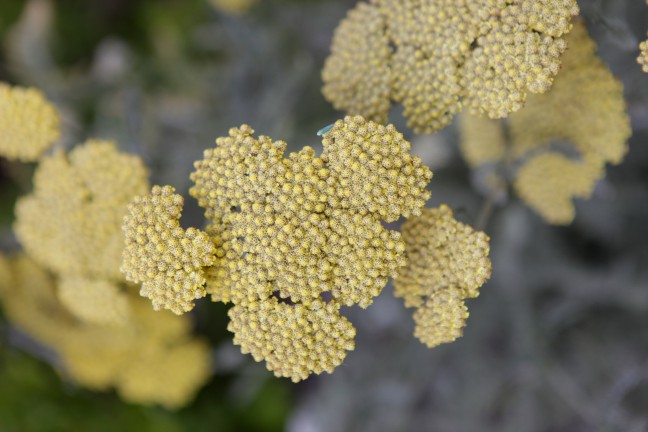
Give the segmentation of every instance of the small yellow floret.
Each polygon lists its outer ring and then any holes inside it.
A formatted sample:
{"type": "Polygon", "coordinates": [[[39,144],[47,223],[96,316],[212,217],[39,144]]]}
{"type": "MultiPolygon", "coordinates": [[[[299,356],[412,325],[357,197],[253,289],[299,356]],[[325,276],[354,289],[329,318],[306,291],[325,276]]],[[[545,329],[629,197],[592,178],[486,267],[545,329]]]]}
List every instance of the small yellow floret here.
{"type": "Polygon", "coordinates": [[[414,336],[431,349],[432,348],[442,344],[452,342],[463,335],[463,329],[466,325],[469,314],[465,305],[462,291],[451,286],[444,289],[436,291],[428,297],[424,304],[417,308],[413,315],[415,325],[414,336]]]}
{"type": "MultiPolygon", "coordinates": [[[[648,40],[644,40],[646,41],[641,42],[639,46],[640,51],[640,55],[638,56],[637,61],[642,67],[642,71],[645,73],[648,73],[648,40]]],[[[648,4],[648,0],[646,3],[648,4]]]]}

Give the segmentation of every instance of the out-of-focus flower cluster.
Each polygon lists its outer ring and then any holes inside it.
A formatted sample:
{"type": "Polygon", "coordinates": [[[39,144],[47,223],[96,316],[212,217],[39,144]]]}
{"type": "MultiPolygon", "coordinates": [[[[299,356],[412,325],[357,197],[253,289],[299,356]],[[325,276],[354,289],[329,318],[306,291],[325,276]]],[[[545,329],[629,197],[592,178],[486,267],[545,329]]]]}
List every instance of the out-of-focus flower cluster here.
{"type": "Polygon", "coordinates": [[[125,400],[138,403],[158,403],[168,408],[178,408],[190,401],[198,388],[203,384],[210,374],[210,360],[208,346],[202,341],[192,337],[189,321],[167,312],[159,313],[152,310],[149,303],[131,292],[126,298],[131,311],[130,318],[127,325],[100,325],[83,322],[69,313],[68,309],[59,301],[57,291],[60,287],[55,278],[25,254],[8,258],[0,257],[0,294],[6,315],[13,324],[39,342],[54,350],[59,358],[61,372],[86,387],[102,391],[113,386],[125,400]]]}
{"type": "Polygon", "coordinates": [[[638,62],[642,67],[643,72],[648,73],[648,40],[644,41],[642,41],[639,46],[640,52],[640,54],[637,59],[638,62]]]}
{"type": "Polygon", "coordinates": [[[488,236],[454,219],[452,212],[447,206],[443,205],[438,208],[424,210],[422,215],[411,218],[403,224],[402,233],[406,245],[408,264],[394,281],[395,295],[404,299],[406,307],[414,307],[415,336],[430,348],[443,343],[451,342],[461,336],[469,314],[464,303],[464,299],[477,297],[481,286],[487,281],[491,273],[491,263],[488,257],[490,248],[488,236]]]}
{"type": "Polygon", "coordinates": [[[448,125],[465,104],[475,114],[496,118],[506,117],[523,106],[528,93],[544,93],[551,87],[553,79],[560,69],[560,58],[568,45],[563,38],[571,29],[570,19],[580,11],[575,0],[523,0],[514,2],[501,0],[372,0],[357,5],[340,24],[334,36],[330,55],[325,64],[322,75],[324,81],[323,94],[336,108],[381,122],[385,121],[392,100],[403,105],[409,125],[418,133],[430,133],[448,125]]]}
{"type": "MultiPolygon", "coordinates": [[[[76,147],[68,154],[61,151],[42,158],[35,171],[33,192],[20,199],[16,206],[15,232],[25,251],[25,255],[3,259],[1,289],[4,308],[12,323],[37,340],[55,351],[60,360],[62,370],[81,385],[96,389],[114,387],[125,399],[140,403],[158,403],[173,409],[186,404],[210,375],[210,356],[207,344],[191,335],[190,322],[186,317],[177,317],[169,313],[158,314],[127,285],[119,270],[123,245],[123,235],[120,229],[127,205],[135,195],[148,191],[147,171],[139,158],[119,152],[113,142],[91,140],[76,147]]],[[[27,129],[37,129],[39,119],[36,115],[25,125],[27,129]]]]}
{"type": "Polygon", "coordinates": [[[129,315],[128,305],[124,298],[123,288],[118,285],[124,280],[119,271],[119,265],[123,248],[123,236],[120,229],[126,206],[135,194],[148,190],[147,172],[141,161],[136,157],[120,153],[113,142],[90,140],[67,154],[59,152],[42,160],[34,174],[34,189],[32,193],[20,199],[16,205],[15,233],[29,256],[60,278],[60,298],[79,319],[98,324],[126,324],[129,315]]]}
{"type": "MultiPolygon", "coordinates": [[[[216,139],[217,148],[206,150],[204,160],[196,162],[191,178],[195,183],[190,192],[204,209],[210,224],[207,231],[215,248],[215,264],[205,267],[202,253],[209,253],[201,239],[194,245],[201,258],[190,263],[199,276],[202,266],[207,279],[206,290],[215,301],[232,302],[230,330],[235,333],[235,342],[277,374],[298,381],[312,373],[331,372],[352,348],[355,329],[339,312],[341,305],[366,307],[405,263],[403,242],[399,233],[385,228],[381,222],[419,214],[429,196],[426,187],[432,175],[419,158],[409,155],[410,145],[392,125],[383,126],[356,116],[337,121],[323,137],[323,154],[318,158],[312,148],[307,147],[284,158],[286,143],[263,136],[255,139],[252,129],[246,125],[231,129],[228,137],[216,139]],[[333,298],[327,302],[322,299],[325,292],[333,298]]],[[[147,197],[138,199],[131,208],[124,227],[127,238],[142,237],[133,253],[126,254],[122,267],[134,283],[152,280],[167,281],[170,270],[165,260],[159,267],[150,266],[146,278],[136,271],[148,261],[156,238],[172,237],[173,225],[156,224],[152,231],[148,222],[134,222],[143,211],[141,205],[164,193],[176,205],[169,188],[157,188],[147,197]]],[[[186,273],[185,280],[156,286],[156,294],[160,298],[186,291],[183,300],[200,293],[196,278],[186,273]]],[[[149,206],[153,212],[165,212],[161,207],[149,206]]],[[[161,300],[158,305],[169,307],[161,300]]]]}
{"type": "Polygon", "coordinates": [[[91,278],[119,281],[123,279],[119,267],[123,245],[123,237],[120,229],[126,206],[134,195],[144,193],[148,190],[147,171],[139,158],[118,151],[114,142],[90,140],[67,153],[61,151],[43,159],[35,172],[33,192],[19,200],[16,206],[16,217],[15,231],[26,252],[42,265],[62,276],[75,275],[91,278]]]}
{"type": "Polygon", "coordinates": [[[596,47],[583,24],[577,23],[567,39],[571,47],[563,58],[563,69],[555,80],[552,90],[546,94],[530,96],[524,109],[511,115],[505,123],[497,123],[487,119],[464,116],[461,123],[462,134],[461,149],[468,163],[473,167],[488,164],[503,165],[512,179],[518,195],[548,222],[555,224],[569,224],[576,214],[571,198],[590,198],[596,181],[605,176],[605,163],[619,164],[628,149],[626,143],[631,131],[621,84],[596,55],[596,47]]]}
{"type": "Polygon", "coordinates": [[[643,72],[648,73],[648,40],[645,40],[641,42],[639,46],[640,54],[637,58],[637,62],[641,65],[643,72]]]}
{"type": "Polygon", "coordinates": [[[13,87],[0,82],[0,155],[9,159],[27,162],[36,160],[60,138],[60,116],[55,108],[44,96],[40,91],[32,88],[13,87]]]}

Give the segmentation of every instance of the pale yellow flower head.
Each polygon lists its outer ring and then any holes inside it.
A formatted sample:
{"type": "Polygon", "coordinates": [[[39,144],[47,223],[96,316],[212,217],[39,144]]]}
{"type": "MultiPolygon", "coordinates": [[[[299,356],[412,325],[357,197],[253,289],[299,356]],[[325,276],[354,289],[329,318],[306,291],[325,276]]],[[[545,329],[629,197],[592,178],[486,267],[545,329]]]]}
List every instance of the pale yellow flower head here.
{"type": "Polygon", "coordinates": [[[125,400],[136,403],[160,404],[168,408],[178,408],[188,403],[211,374],[211,356],[205,342],[191,336],[191,324],[188,317],[179,317],[169,312],[154,312],[149,302],[134,295],[125,296],[130,312],[128,323],[120,325],[92,323],[88,320],[76,320],[58,299],[65,290],[56,286],[55,280],[41,267],[24,255],[8,258],[0,257],[0,298],[5,313],[11,324],[54,351],[59,359],[60,371],[80,385],[97,390],[105,390],[114,387],[125,400]]]}
{"type": "MultiPolygon", "coordinates": [[[[5,311],[12,324],[57,353],[61,372],[80,385],[99,390],[114,388],[126,399],[138,403],[157,403],[174,409],[187,403],[210,374],[210,356],[204,342],[190,336],[191,328],[188,318],[154,311],[149,302],[131,293],[132,287],[126,285],[119,267],[124,240],[121,228],[128,204],[135,195],[148,191],[147,172],[139,158],[119,152],[112,142],[91,140],[67,154],[60,152],[43,159],[36,170],[33,192],[18,202],[15,230],[27,253],[45,267],[24,256],[0,262],[0,293],[5,311]],[[140,366],[145,346],[158,354],[157,368],[149,367],[143,370],[140,366]],[[136,382],[155,382],[158,391],[146,390],[136,382]]],[[[145,361],[153,362],[152,358],[146,357],[145,361]]],[[[164,228],[172,231],[172,225],[164,228]]]]}
{"type": "Polygon", "coordinates": [[[403,298],[406,306],[418,308],[414,315],[416,326],[414,335],[431,348],[442,343],[450,342],[461,336],[468,314],[463,299],[478,297],[480,287],[489,279],[491,272],[491,263],[489,257],[489,239],[487,235],[455,220],[451,211],[447,206],[443,205],[438,208],[424,210],[421,216],[413,217],[404,223],[402,229],[408,257],[407,266],[402,269],[394,282],[396,296],[403,298]]]}
{"type": "Polygon", "coordinates": [[[19,200],[16,206],[15,232],[26,252],[43,266],[60,275],[72,275],[117,281],[123,280],[119,268],[123,246],[123,235],[120,229],[127,205],[134,195],[144,193],[148,189],[147,172],[141,160],[137,157],[119,152],[113,142],[107,141],[90,140],[67,154],[60,152],[43,159],[35,172],[33,192],[19,200]]]}
{"type": "Polygon", "coordinates": [[[322,91],[326,99],[332,102],[335,108],[353,115],[360,114],[368,119],[385,124],[390,106],[391,78],[390,60],[392,55],[385,29],[384,18],[376,6],[365,3],[359,3],[340,24],[335,33],[331,49],[331,54],[322,71],[323,86],[322,91]]]}
{"type": "Polygon", "coordinates": [[[97,389],[115,388],[122,398],[130,402],[142,404],[159,404],[171,409],[176,409],[190,402],[199,388],[211,376],[211,356],[205,341],[190,336],[191,328],[188,317],[179,317],[167,311],[154,312],[149,302],[136,297],[130,297],[130,304],[133,312],[130,325],[122,327],[87,325],[69,330],[66,340],[58,347],[66,372],[74,379],[85,386],[97,389]]]}
{"type": "Polygon", "coordinates": [[[83,386],[95,390],[106,390],[112,387],[124,369],[130,362],[146,338],[139,339],[132,322],[130,326],[75,325],[67,329],[65,336],[60,343],[54,346],[62,361],[64,373],[83,386]]]}
{"type": "Polygon", "coordinates": [[[122,271],[129,282],[142,283],[140,294],[151,299],[155,310],[168,309],[179,315],[192,309],[195,300],[205,295],[204,285],[206,281],[202,268],[212,265],[214,261],[214,248],[207,234],[193,228],[185,230],[180,226],[179,221],[184,202],[182,196],[175,194],[175,189],[170,186],[154,186],[149,195],[136,197],[128,207],[128,211],[124,219],[125,248],[123,252],[122,271]]]}
{"type": "Polygon", "coordinates": [[[206,270],[207,290],[215,301],[233,302],[230,329],[244,352],[250,352],[276,374],[298,381],[312,373],[331,372],[352,348],[354,328],[339,313],[340,305],[368,307],[388,281],[405,262],[403,242],[399,233],[385,228],[381,222],[419,214],[430,193],[425,189],[433,174],[417,158],[409,154],[410,145],[392,125],[384,126],[357,116],[337,121],[323,136],[323,152],[319,158],[310,146],[284,157],[286,143],[264,136],[254,137],[254,131],[247,125],[231,129],[228,137],[218,138],[216,148],[207,150],[203,160],[196,162],[191,195],[197,198],[211,224],[208,231],[217,250],[215,264],[206,270]],[[334,300],[323,304],[321,295],[330,292],[334,300]],[[286,299],[287,303],[278,302],[277,298],[286,299]]]}
{"type": "Polygon", "coordinates": [[[193,399],[197,389],[211,376],[211,360],[209,346],[202,340],[193,339],[169,346],[165,346],[145,340],[129,363],[120,372],[117,383],[117,391],[122,398],[134,403],[149,404],[154,401],[169,409],[176,409],[185,405],[193,399]]]}
{"type": "Polygon", "coordinates": [[[523,107],[527,93],[544,93],[551,87],[553,79],[560,69],[560,58],[567,46],[563,38],[571,29],[570,19],[580,11],[575,0],[524,0],[513,2],[501,0],[372,0],[367,3],[359,3],[340,24],[334,36],[331,53],[324,66],[324,95],[337,108],[352,113],[380,119],[387,115],[389,100],[402,104],[410,126],[418,133],[431,133],[449,124],[456,113],[466,106],[474,113],[492,118],[503,118],[523,107]]]}
{"type": "Polygon", "coordinates": [[[38,160],[44,152],[60,139],[60,117],[56,109],[44,96],[39,90],[32,88],[13,87],[0,82],[0,155],[9,159],[26,162],[38,160]]]}
{"type": "Polygon", "coordinates": [[[607,163],[619,164],[627,152],[627,140],[631,133],[631,129],[621,81],[617,80],[607,66],[596,54],[596,46],[583,23],[578,20],[568,38],[570,48],[563,58],[563,69],[556,79],[552,91],[543,95],[533,95],[529,97],[526,108],[510,116],[509,121],[514,157],[521,157],[531,150],[548,145],[557,140],[565,140],[572,144],[578,152],[584,156],[590,155],[600,157],[607,163]]]}
{"type": "Polygon", "coordinates": [[[99,279],[90,279],[78,276],[65,276],[60,279],[57,295],[60,301],[75,317],[85,322],[103,325],[127,325],[131,317],[129,301],[121,286],[115,282],[99,279]]]}
{"type": "Polygon", "coordinates": [[[542,216],[545,221],[552,224],[569,224],[575,216],[575,209],[572,199],[577,198],[586,199],[590,198],[596,182],[605,175],[604,164],[599,158],[582,162],[573,160],[557,152],[548,152],[530,158],[520,169],[517,173],[515,183],[516,190],[521,199],[542,216]]]}
{"type": "Polygon", "coordinates": [[[16,256],[6,257],[0,255],[0,268],[3,276],[0,280],[0,296],[4,312],[9,321],[40,343],[51,346],[60,344],[66,336],[66,332],[74,322],[73,318],[65,309],[61,307],[56,294],[56,285],[53,277],[26,255],[21,254],[16,256]]]}
{"type": "Polygon", "coordinates": [[[256,361],[266,360],[267,369],[274,372],[276,376],[291,378],[294,383],[305,379],[312,373],[319,374],[323,372],[332,373],[335,368],[341,364],[346,356],[346,351],[354,350],[354,339],[356,331],[352,324],[339,314],[339,305],[335,301],[327,303],[317,300],[307,305],[300,304],[292,305],[279,302],[273,297],[243,306],[234,306],[229,313],[231,321],[228,328],[234,335],[234,343],[241,346],[242,353],[251,353],[256,361]]]}
{"type": "Polygon", "coordinates": [[[470,167],[474,168],[484,164],[501,162],[504,158],[506,154],[506,147],[507,143],[504,134],[505,131],[499,122],[486,118],[464,114],[459,117],[460,147],[463,157],[470,167]]]}

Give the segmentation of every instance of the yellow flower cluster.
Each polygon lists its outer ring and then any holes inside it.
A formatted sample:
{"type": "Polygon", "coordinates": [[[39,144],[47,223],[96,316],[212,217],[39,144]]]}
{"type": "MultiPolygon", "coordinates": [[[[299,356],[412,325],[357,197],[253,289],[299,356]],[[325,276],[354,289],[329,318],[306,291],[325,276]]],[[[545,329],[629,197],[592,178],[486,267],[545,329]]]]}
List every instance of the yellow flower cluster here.
{"type": "Polygon", "coordinates": [[[575,212],[571,197],[588,198],[591,194],[595,184],[605,173],[605,163],[619,164],[627,151],[626,142],[631,133],[622,87],[605,65],[596,55],[596,47],[583,24],[578,22],[567,39],[571,49],[563,56],[563,70],[556,78],[552,89],[548,94],[530,96],[524,109],[510,116],[505,126],[494,122],[489,126],[483,125],[487,120],[467,117],[462,120],[462,151],[469,164],[474,167],[487,163],[498,157],[509,170],[517,193],[550,224],[568,224],[573,220],[575,212]],[[562,153],[560,146],[567,142],[571,152],[562,153]],[[482,137],[477,136],[476,131],[482,131],[482,137]],[[579,157],[570,157],[575,151],[579,157]],[[505,135],[509,142],[503,143],[505,135]]]}
{"type": "Polygon", "coordinates": [[[129,322],[131,312],[127,297],[123,294],[122,289],[117,283],[106,280],[85,278],[81,276],[65,276],[60,279],[58,290],[58,296],[61,303],[74,315],[83,321],[105,324],[122,325],[129,322]]]}
{"type": "Polygon", "coordinates": [[[294,302],[309,302],[318,298],[322,292],[329,292],[343,304],[367,307],[398,268],[403,265],[403,246],[399,233],[385,229],[380,221],[393,221],[400,217],[418,213],[430,194],[425,189],[432,173],[408,152],[410,145],[392,125],[385,127],[356,116],[337,121],[323,139],[324,151],[319,159],[310,146],[283,158],[286,143],[265,137],[253,138],[253,131],[247,126],[230,130],[230,137],[217,139],[217,147],[206,151],[204,159],[196,163],[196,171],[190,176],[196,184],[190,191],[213,224],[209,229],[226,264],[219,264],[209,274],[207,289],[218,300],[242,303],[267,298],[275,291],[294,302]]]}
{"type": "Polygon", "coordinates": [[[500,119],[522,108],[528,93],[544,93],[551,87],[553,79],[560,69],[560,58],[567,46],[563,38],[571,29],[570,19],[580,11],[575,0],[521,0],[517,1],[491,0],[370,0],[369,4],[361,2],[340,24],[335,34],[330,55],[325,64],[322,75],[324,81],[323,94],[337,109],[379,120],[386,118],[390,99],[403,105],[409,126],[419,133],[433,132],[449,124],[465,104],[473,113],[500,119]]]}
{"type": "Polygon", "coordinates": [[[626,142],[631,133],[629,118],[626,112],[626,105],[623,95],[623,85],[614,76],[605,64],[596,54],[596,44],[590,37],[584,24],[579,21],[574,27],[568,38],[571,49],[563,57],[563,70],[557,78],[552,91],[545,95],[530,95],[526,108],[509,118],[514,157],[518,157],[558,139],[568,140],[584,156],[601,159],[602,163],[606,162],[619,164],[627,152],[626,142]]]}
{"type": "Polygon", "coordinates": [[[184,202],[182,196],[175,194],[175,189],[170,186],[160,187],[155,185],[149,195],[136,197],[128,207],[123,226],[126,246],[123,252],[122,271],[128,281],[142,283],[140,294],[151,299],[155,310],[163,308],[171,310],[178,315],[193,309],[193,301],[205,296],[204,285],[206,281],[202,267],[213,266],[215,249],[207,234],[193,228],[185,230],[180,227],[179,220],[184,202]]]}
{"type": "MultiPolygon", "coordinates": [[[[186,404],[210,373],[209,349],[204,342],[191,337],[188,319],[154,312],[149,303],[132,293],[133,287],[126,285],[119,268],[124,241],[121,227],[128,204],[135,195],[148,191],[147,171],[139,158],[119,152],[113,142],[91,140],[67,154],[60,152],[42,159],[35,172],[33,192],[17,202],[15,231],[30,259],[21,256],[4,265],[13,272],[2,289],[3,302],[11,321],[40,342],[50,346],[60,356],[64,371],[82,385],[97,389],[115,388],[127,400],[140,403],[158,403],[173,408],[186,404]],[[55,274],[53,279],[45,270],[55,274]]],[[[167,223],[175,222],[172,215],[167,217],[167,223]]]]}
{"type": "Polygon", "coordinates": [[[641,65],[642,69],[643,72],[648,73],[648,40],[645,40],[640,43],[639,47],[640,51],[640,55],[637,58],[637,62],[641,65]]]}
{"type": "Polygon", "coordinates": [[[322,77],[325,84],[322,90],[325,98],[333,103],[334,107],[352,114],[361,114],[368,119],[385,124],[390,106],[391,78],[390,60],[392,55],[385,29],[383,16],[375,6],[365,3],[359,3],[356,8],[351,10],[348,15],[335,32],[331,48],[331,54],[322,71],[322,77]]]}
{"type": "Polygon", "coordinates": [[[33,88],[13,87],[0,82],[0,155],[10,159],[27,162],[36,160],[60,138],[60,118],[58,112],[51,103],[47,101],[41,92],[33,88]]]}
{"type": "Polygon", "coordinates": [[[42,160],[34,175],[34,191],[17,202],[15,231],[26,252],[42,265],[56,273],[64,275],[82,275],[87,277],[112,280],[123,280],[119,270],[123,240],[120,229],[127,205],[135,194],[144,194],[148,188],[147,171],[139,158],[118,151],[114,143],[109,141],[90,140],[70,151],[69,155],[59,152],[42,160]]]}
{"type": "Polygon", "coordinates": [[[594,185],[604,174],[604,168],[600,162],[595,159],[576,162],[564,155],[556,152],[548,152],[532,157],[519,169],[515,182],[515,187],[520,198],[532,208],[539,212],[548,223],[557,224],[563,224],[569,222],[574,218],[575,209],[571,199],[576,198],[590,198],[594,185]]]}
{"type": "Polygon", "coordinates": [[[171,408],[176,408],[186,405],[193,397],[196,391],[209,378],[211,366],[208,346],[204,341],[196,339],[190,339],[166,346],[144,340],[144,345],[139,347],[131,363],[121,371],[118,383],[118,391],[124,399],[139,403],[146,403],[150,401],[159,401],[164,406],[171,408]]]}
{"type": "Polygon", "coordinates": [[[467,298],[473,298],[479,295],[479,288],[489,279],[491,272],[491,263],[489,259],[489,239],[487,235],[455,220],[452,212],[447,206],[443,205],[435,209],[425,209],[421,216],[413,217],[403,224],[402,230],[408,257],[408,264],[394,280],[396,296],[403,298],[406,306],[418,308],[414,314],[415,326],[415,336],[430,348],[446,342],[450,342],[461,336],[468,314],[463,301],[467,298]]]}
{"type": "Polygon", "coordinates": [[[637,61],[642,67],[642,71],[645,73],[648,73],[648,40],[645,40],[640,43],[639,47],[640,51],[640,55],[638,56],[637,61]]]}
{"type": "Polygon", "coordinates": [[[63,307],[56,297],[56,282],[47,272],[26,256],[10,258],[0,257],[0,294],[7,316],[11,322],[36,340],[52,348],[60,356],[62,371],[84,386],[99,390],[115,387],[118,393],[126,400],[138,403],[158,403],[171,409],[183,406],[191,400],[197,389],[210,375],[210,359],[208,346],[204,342],[191,337],[189,320],[169,314],[154,312],[149,303],[134,295],[128,295],[128,301],[133,311],[128,326],[106,326],[80,322],[63,307]]]}
{"type": "Polygon", "coordinates": [[[471,167],[476,167],[484,164],[500,162],[506,155],[506,141],[505,132],[500,123],[487,118],[468,115],[464,114],[459,117],[460,147],[463,157],[471,167]]]}
{"type": "MultiPolygon", "coordinates": [[[[190,190],[211,223],[207,230],[215,249],[215,263],[205,269],[207,291],[214,301],[233,302],[230,327],[244,352],[251,352],[257,360],[265,360],[269,369],[277,375],[299,380],[314,372],[330,371],[342,361],[346,351],[353,348],[354,328],[338,313],[341,305],[366,307],[405,263],[403,242],[399,233],[383,227],[381,221],[394,221],[403,216],[417,215],[430,195],[426,188],[432,174],[419,158],[409,155],[410,145],[392,125],[382,126],[358,116],[337,121],[323,137],[323,153],[319,158],[309,146],[284,158],[286,143],[263,136],[256,138],[248,125],[230,129],[228,137],[217,138],[216,147],[205,151],[203,160],[196,162],[191,178],[195,184],[190,190]],[[320,296],[328,291],[334,299],[324,304],[320,296]]],[[[147,268],[149,278],[156,278],[170,263],[163,260],[161,269],[146,264],[151,252],[144,249],[140,252],[125,255],[129,268],[147,268]]],[[[135,239],[151,227],[151,222],[133,218],[123,225],[128,239],[135,239]]],[[[168,224],[160,229],[160,236],[173,230],[168,224]]],[[[155,214],[139,208],[138,212],[147,215],[155,214]]]]}
{"type": "Polygon", "coordinates": [[[62,278],[60,298],[79,319],[100,324],[125,324],[128,316],[128,305],[122,290],[118,285],[124,278],[118,270],[124,241],[120,228],[127,204],[135,193],[142,192],[148,188],[147,172],[139,158],[118,152],[113,142],[92,140],[78,147],[67,155],[62,152],[43,158],[35,173],[33,192],[19,200],[16,206],[15,232],[26,252],[39,263],[62,278]]]}
{"type": "Polygon", "coordinates": [[[53,278],[47,272],[28,257],[23,255],[12,257],[6,257],[0,254],[0,266],[2,270],[0,281],[0,295],[3,305],[3,310],[11,323],[30,335],[35,339],[50,345],[59,345],[65,336],[65,330],[74,320],[67,311],[61,307],[55,292],[55,284],[53,278]]]}
{"type": "Polygon", "coordinates": [[[266,360],[268,369],[274,371],[276,376],[291,378],[295,382],[305,379],[312,373],[320,374],[325,371],[330,373],[343,362],[347,352],[354,349],[355,328],[347,319],[339,314],[339,304],[334,301],[328,303],[318,300],[305,304],[290,305],[278,302],[276,298],[272,297],[243,306],[237,305],[232,308],[229,315],[231,319],[228,329],[234,333],[234,343],[241,346],[242,353],[251,353],[256,361],[266,360]]]}

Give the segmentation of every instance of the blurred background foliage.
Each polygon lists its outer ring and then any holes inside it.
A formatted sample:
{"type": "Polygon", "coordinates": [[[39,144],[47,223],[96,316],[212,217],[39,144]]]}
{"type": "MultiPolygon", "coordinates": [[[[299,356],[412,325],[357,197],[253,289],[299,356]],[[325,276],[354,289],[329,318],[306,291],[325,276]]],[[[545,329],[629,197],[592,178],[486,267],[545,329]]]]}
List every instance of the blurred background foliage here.
{"type": "MultiPolygon", "coordinates": [[[[202,302],[194,314],[196,331],[208,337],[213,346],[215,376],[191,405],[176,412],[125,404],[112,393],[91,393],[58,376],[49,355],[3,320],[0,359],[0,431],[263,431],[495,431],[648,431],[648,149],[648,78],[634,61],[648,26],[648,6],[640,0],[584,0],[579,2],[588,27],[599,45],[601,57],[623,82],[634,131],[628,155],[621,166],[610,168],[589,202],[578,202],[576,222],[567,227],[550,227],[513,198],[490,211],[484,228],[492,240],[493,276],[479,298],[469,302],[471,316],[463,339],[430,351],[412,337],[412,318],[388,287],[371,308],[348,313],[358,330],[356,349],[333,374],[312,378],[297,386],[274,377],[232,345],[224,306],[202,302]]],[[[216,9],[208,0],[3,0],[0,4],[0,80],[40,87],[63,111],[65,135],[62,146],[69,147],[90,136],[117,139],[122,149],[141,155],[149,165],[153,183],[173,184],[186,196],[193,161],[231,127],[246,122],[260,133],[288,141],[291,150],[304,145],[319,146],[315,132],[340,116],[322,99],[320,72],[335,26],[355,2],[350,0],[256,0],[245,13],[235,14],[216,9]]],[[[457,153],[455,126],[431,136],[409,135],[415,150],[433,170],[431,207],[446,202],[464,222],[476,224],[483,206],[478,183],[457,153]]],[[[19,248],[11,231],[15,197],[29,190],[32,166],[0,162],[0,245],[5,252],[19,248]]],[[[188,198],[183,224],[196,226],[201,219],[199,207],[188,198]]],[[[397,107],[390,118],[405,131],[404,122],[397,107]]]]}

